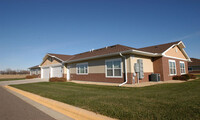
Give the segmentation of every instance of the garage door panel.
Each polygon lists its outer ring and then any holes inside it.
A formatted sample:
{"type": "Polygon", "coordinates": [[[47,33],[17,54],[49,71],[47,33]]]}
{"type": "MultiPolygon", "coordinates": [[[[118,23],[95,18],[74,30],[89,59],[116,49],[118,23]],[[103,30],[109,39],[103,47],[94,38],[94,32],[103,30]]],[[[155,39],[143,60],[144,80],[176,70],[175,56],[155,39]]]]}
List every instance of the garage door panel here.
{"type": "Polygon", "coordinates": [[[50,69],[48,68],[42,68],[43,72],[42,75],[43,77],[41,78],[49,78],[50,69]]]}
{"type": "Polygon", "coordinates": [[[52,67],[52,76],[50,77],[63,77],[62,71],[62,67],[52,67]]]}

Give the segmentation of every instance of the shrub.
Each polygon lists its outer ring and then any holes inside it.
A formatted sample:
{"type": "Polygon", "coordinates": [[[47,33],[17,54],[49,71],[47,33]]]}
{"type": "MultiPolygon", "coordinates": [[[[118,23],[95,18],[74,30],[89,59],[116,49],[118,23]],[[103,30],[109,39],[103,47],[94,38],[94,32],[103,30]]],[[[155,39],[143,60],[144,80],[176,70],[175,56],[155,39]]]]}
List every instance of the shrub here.
{"type": "Polygon", "coordinates": [[[27,74],[26,79],[30,79],[37,78],[40,76],[38,75],[28,75],[27,74]]]}
{"type": "Polygon", "coordinates": [[[173,80],[188,80],[186,76],[173,76],[173,80]]]}
{"type": "Polygon", "coordinates": [[[49,82],[66,82],[66,78],[62,77],[61,78],[55,77],[52,78],[51,79],[50,77],[49,82]]]}
{"type": "Polygon", "coordinates": [[[192,74],[183,74],[185,75],[177,76],[173,76],[173,80],[183,80],[196,79],[196,76],[192,74]]]}

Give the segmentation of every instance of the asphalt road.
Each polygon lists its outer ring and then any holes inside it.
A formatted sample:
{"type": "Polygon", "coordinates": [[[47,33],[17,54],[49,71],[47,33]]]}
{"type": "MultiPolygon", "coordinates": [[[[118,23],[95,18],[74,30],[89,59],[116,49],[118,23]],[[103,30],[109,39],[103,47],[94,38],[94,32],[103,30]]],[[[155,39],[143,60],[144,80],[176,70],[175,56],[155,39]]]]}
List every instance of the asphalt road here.
{"type": "Polygon", "coordinates": [[[67,116],[49,108],[21,95],[17,93],[7,89],[2,86],[8,85],[19,84],[33,83],[40,82],[46,82],[49,80],[41,79],[26,79],[28,80],[23,80],[5,81],[0,81],[0,120],[73,120],[73,119],[67,116]]]}
{"type": "Polygon", "coordinates": [[[4,88],[0,87],[0,120],[55,120],[55,119],[42,112],[29,104],[25,102],[19,98],[12,94],[6,90],[4,88]]]}

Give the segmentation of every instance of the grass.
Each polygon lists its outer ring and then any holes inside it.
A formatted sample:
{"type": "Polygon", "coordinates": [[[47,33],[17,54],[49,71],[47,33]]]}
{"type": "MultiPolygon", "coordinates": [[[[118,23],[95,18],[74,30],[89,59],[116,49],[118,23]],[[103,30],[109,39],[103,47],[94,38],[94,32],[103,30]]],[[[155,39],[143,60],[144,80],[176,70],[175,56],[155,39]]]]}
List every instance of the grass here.
{"type": "Polygon", "coordinates": [[[120,87],[108,86],[88,85],[69,83],[50,82],[48,83],[36,83],[16,85],[11,85],[14,87],[27,91],[49,98],[69,104],[102,114],[114,118],[126,120],[141,119],[147,120],[151,119],[170,120],[176,119],[187,120],[193,119],[194,120],[200,119],[200,79],[196,80],[182,83],[172,84],[163,84],[145,87],[139,88],[132,88],[120,87]]]}
{"type": "Polygon", "coordinates": [[[20,80],[24,80],[26,78],[0,78],[0,82],[3,81],[7,81],[20,80]]]}
{"type": "Polygon", "coordinates": [[[199,74],[195,76],[199,77],[197,78],[200,78],[200,74],[199,74]]]}

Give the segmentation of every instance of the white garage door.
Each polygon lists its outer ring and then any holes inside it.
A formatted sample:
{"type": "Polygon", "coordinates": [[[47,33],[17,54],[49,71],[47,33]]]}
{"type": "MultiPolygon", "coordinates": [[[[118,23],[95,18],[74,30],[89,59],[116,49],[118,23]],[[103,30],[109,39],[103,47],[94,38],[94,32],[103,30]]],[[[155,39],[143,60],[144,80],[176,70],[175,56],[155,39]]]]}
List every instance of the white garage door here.
{"type": "Polygon", "coordinates": [[[51,77],[63,77],[62,71],[62,67],[52,67],[52,72],[51,77]]]}
{"type": "Polygon", "coordinates": [[[42,68],[42,78],[49,78],[50,69],[48,68],[42,68]]]}

